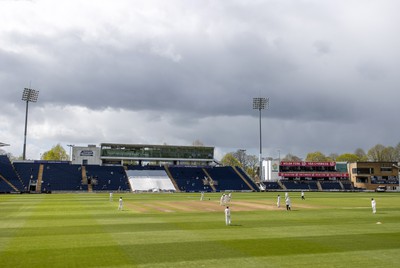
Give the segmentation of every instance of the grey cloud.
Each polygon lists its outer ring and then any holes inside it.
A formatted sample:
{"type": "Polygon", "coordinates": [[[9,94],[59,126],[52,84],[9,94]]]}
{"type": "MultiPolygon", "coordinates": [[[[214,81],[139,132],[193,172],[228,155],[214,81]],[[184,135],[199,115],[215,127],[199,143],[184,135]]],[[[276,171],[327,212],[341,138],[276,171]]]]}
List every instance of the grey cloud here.
{"type": "Polygon", "coordinates": [[[314,46],[318,54],[322,55],[326,54],[330,54],[331,52],[331,46],[328,42],[320,40],[314,42],[314,46]]]}
{"type": "Polygon", "coordinates": [[[383,67],[380,63],[375,61],[368,60],[362,62],[357,65],[357,70],[362,77],[369,80],[380,80],[386,77],[386,72],[385,67],[383,67]]]}
{"type": "MultiPolygon", "coordinates": [[[[339,153],[353,146],[366,148],[377,143],[396,142],[397,126],[388,134],[370,129],[370,120],[375,119],[377,128],[386,129],[389,122],[378,119],[390,114],[398,114],[398,91],[399,77],[394,75],[398,69],[398,47],[385,46],[386,50],[374,46],[364,47],[364,43],[375,36],[368,36],[368,40],[352,38],[355,30],[360,31],[359,25],[352,27],[354,22],[341,13],[348,6],[337,2],[301,1],[291,3],[279,1],[252,2],[240,1],[224,2],[206,1],[200,5],[196,2],[176,1],[173,9],[167,8],[156,18],[148,17],[151,12],[136,12],[134,7],[128,6],[123,14],[137,17],[124,21],[125,25],[99,19],[92,30],[83,25],[61,26],[51,33],[31,30],[11,31],[0,30],[0,37],[6,43],[13,44],[12,48],[0,47],[0,83],[2,94],[0,112],[10,120],[23,117],[22,89],[32,81],[32,87],[40,91],[39,101],[30,109],[45,109],[32,124],[38,124],[47,118],[53,117],[73,128],[68,114],[45,114],[49,106],[64,107],[68,106],[85,107],[90,111],[104,112],[108,109],[129,113],[133,112],[144,119],[140,131],[130,124],[138,124],[137,118],[123,117],[125,123],[114,137],[105,128],[115,119],[96,117],[99,127],[98,136],[112,142],[114,138],[119,140],[162,141],[190,142],[199,139],[210,145],[228,148],[242,147],[258,148],[257,127],[258,112],[252,109],[252,97],[270,97],[270,108],[262,113],[266,127],[265,145],[272,153],[278,146],[283,152],[302,153],[313,150],[334,150],[339,153]],[[158,122],[164,129],[153,130],[158,122]]],[[[58,139],[74,141],[96,139],[96,131],[79,135],[80,129],[58,135],[58,139]]],[[[368,28],[368,18],[358,17],[358,22],[364,22],[368,28]]],[[[20,135],[15,128],[10,136],[20,135]]],[[[149,10],[158,11],[156,4],[149,10]]]]}

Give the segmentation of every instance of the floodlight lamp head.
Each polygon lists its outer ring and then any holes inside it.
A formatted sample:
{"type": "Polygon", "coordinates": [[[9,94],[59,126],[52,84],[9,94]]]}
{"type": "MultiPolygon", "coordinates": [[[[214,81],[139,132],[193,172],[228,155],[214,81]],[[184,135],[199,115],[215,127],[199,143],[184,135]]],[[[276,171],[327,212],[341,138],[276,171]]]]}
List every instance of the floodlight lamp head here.
{"type": "Polygon", "coordinates": [[[22,94],[22,99],[23,101],[32,102],[37,102],[38,97],[39,93],[39,91],[28,88],[24,88],[23,95],[22,94]]]}
{"type": "Polygon", "coordinates": [[[253,98],[253,109],[262,110],[266,108],[267,106],[268,108],[269,98],[253,98]]]}

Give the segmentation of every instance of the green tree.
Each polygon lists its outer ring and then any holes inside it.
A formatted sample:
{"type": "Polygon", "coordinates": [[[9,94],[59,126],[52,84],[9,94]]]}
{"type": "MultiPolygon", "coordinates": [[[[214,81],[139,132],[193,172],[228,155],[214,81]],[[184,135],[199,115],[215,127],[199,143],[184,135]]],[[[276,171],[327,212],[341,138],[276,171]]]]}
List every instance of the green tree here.
{"type": "Polygon", "coordinates": [[[69,160],[69,157],[64,148],[59,144],[58,144],[54,146],[48,151],[44,152],[41,158],[43,160],[56,160],[65,161],[69,160]]]}
{"type": "Polygon", "coordinates": [[[386,147],[385,147],[382,152],[382,157],[383,161],[385,161],[392,162],[397,161],[397,153],[394,147],[390,146],[386,147]]]}
{"type": "Polygon", "coordinates": [[[227,166],[241,166],[240,162],[238,160],[233,154],[234,153],[228,153],[224,155],[224,156],[221,160],[222,165],[227,166]]]}
{"type": "Polygon", "coordinates": [[[309,153],[308,153],[306,157],[306,161],[311,162],[322,162],[329,161],[331,160],[322,153],[318,151],[317,152],[309,153]]]}
{"type": "Polygon", "coordinates": [[[246,165],[245,170],[248,175],[252,178],[254,179],[256,177],[258,169],[259,164],[259,160],[257,156],[253,155],[247,155],[246,158],[246,165]]]}
{"type": "Polygon", "coordinates": [[[400,162],[400,143],[398,143],[395,147],[396,156],[396,160],[394,161],[399,162],[400,162]]]}
{"type": "Polygon", "coordinates": [[[242,168],[253,180],[258,173],[257,170],[258,170],[259,162],[258,157],[254,155],[247,155],[245,150],[241,149],[240,149],[235,152],[228,153],[221,159],[221,163],[225,166],[238,166],[242,168]]]}
{"type": "Polygon", "coordinates": [[[247,167],[248,165],[247,160],[248,162],[248,156],[247,158],[246,150],[240,149],[235,152],[231,154],[238,160],[240,164],[239,166],[243,168],[247,167]]]}
{"type": "Polygon", "coordinates": [[[355,154],[348,153],[344,153],[344,154],[338,156],[335,161],[338,162],[356,162],[360,160],[359,156],[355,154]]]}

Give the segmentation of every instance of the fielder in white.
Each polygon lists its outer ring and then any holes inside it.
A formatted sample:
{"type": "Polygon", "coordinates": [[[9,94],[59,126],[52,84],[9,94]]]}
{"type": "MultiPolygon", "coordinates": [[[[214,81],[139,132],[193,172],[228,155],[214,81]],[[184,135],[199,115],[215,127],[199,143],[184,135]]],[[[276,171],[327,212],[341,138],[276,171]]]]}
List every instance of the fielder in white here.
{"type": "Polygon", "coordinates": [[[285,200],[286,205],[286,209],[289,210],[291,210],[291,201],[289,196],[287,196],[285,200]]]}
{"type": "Polygon", "coordinates": [[[110,202],[113,201],[113,194],[111,191],[109,195],[109,200],[110,202]]]}
{"type": "Polygon", "coordinates": [[[375,198],[371,198],[371,203],[372,211],[375,215],[376,211],[376,200],[373,199],[375,198]]]}
{"type": "Polygon", "coordinates": [[[221,198],[220,199],[220,204],[221,206],[225,204],[225,194],[222,194],[221,198]]]}
{"type": "Polygon", "coordinates": [[[277,197],[277,207],[280,208],[280,202],[281,198],[279,194],[277,197]]]}
{"type": "Polygon", "coordinates": [[[230,199],[229,195],[227,194],[225,194],[224,197],[224,204],[225,204],[229,203],[230,199]]]}
{"type": "Polygon", "coordinates": [[[225,219],[226,225],[231,225],[231,214],[229,206],[228,205],[225,209],[225,219]]]}
{"type": "Polygon", "coordinates": [[[123,206],[123,201],[121,196],[119,199],[119,203],[118,210],[121,210],[122,212],[123,206]]]}

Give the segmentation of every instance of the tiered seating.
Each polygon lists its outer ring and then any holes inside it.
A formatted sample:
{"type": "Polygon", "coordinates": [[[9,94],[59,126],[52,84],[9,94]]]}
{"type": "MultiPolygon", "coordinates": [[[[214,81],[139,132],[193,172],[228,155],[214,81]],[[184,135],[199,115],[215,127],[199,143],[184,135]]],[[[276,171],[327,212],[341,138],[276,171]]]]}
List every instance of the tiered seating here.
{"type": "Polygon", "coordinates": [[[41,191],[87,191],[87,185],[82,185],[82,180],[81,165],[72,165],[68,163],[44,163],[43,178],[42,177],[41,191]]]}
{"type": "Polygon", "coordinates": [[[40,164],[31,162],[14,162],[13,165],[14,166],[16,171],[20,177],[22,181],[25,186],[29,186],[30,184],[30,180],[38,181],[38,177],[40,164]]]}
{"type": "Polygon", "coordinates": [[[236,167],[236,169],[246,180],[256,191],[259,191],[259,187],[258,186],[247,174],[247,173],[244,172],[242,168],[238,167],[236,167]]]}
{"type": "Polygon", "coordinates": [[[259,190],[259,188],[240,168],[236,168],[249,184],[247,184],[232,167],[186,167],[172,166],[168,169],[178,186],[180,191],[192,192],[205,191],[214,191],[209,183],[212,183],[208,176],[209,175],[214,183],[213,185],[216,191],[226,191],[230,190],[237,191],[244,191],[259,190]],[[253,189],[252,189],[248,185],[252,185],[253,189]]]}
{"type": "Polygon", "coordinates": [[[5,182],[2,178],[1,181],[0,188],[0,192],[9,192],[24,191],[25,187],[20,178],[16,172],[7,155],[0,155],[0,175],[4,178],[16,188],[18,190],[16,190],[5,182]]]}
{"type": "MultiPolygon", "coordinates": [[[[235,171],[232,167],[208,167],[210,168],[206,168],[206,169],[208,173],[214,181],[218,181],[218,185],[216,185],[216,189],[221,191],[232,190],[242,191],[243,190],[252,190],[241,178],[235,171]]],[[[255,186],[254,190],[258,190],[258,186],[255,186]]]]}
{"type": "Polygon", "coordinates": [[[264,182],[263,183],[264,187],[265,185],[265,190],[280,190],[282,189],[280,185],[279,186],[278,182],[272,182],[266,181],[264,182]]]}
{"type": "Polygon", "coordinates": [[[310,190],[315,190],[315,191],[319,190],[318,187],[317,182],[315,181],[309,181],[308,184],[310,190]]]}
{"type": "Polygon", "coordinates": [[[339,182],[335,181],[320,181],[321,187],[324,190],[343,190],[339,182]]]}
{"type": "Polygon", "coordinates": [[[349,191],[354,190],[353,187],[352,183],[349,181],[342,181],[342,186],[343,184],[344,190],[345,190],[349,191]]]}
{"type": "Polygon", "coordinates": [[[281,180],[282,184],[287,188],[285,189],[292,190],[309,190],[310,188],[308,182],[302,181],[295,181],[281,180]]]}
{"type": "Polygon", "coordinates": [[[86,165],[86,174],[87,178],[91,181],[93,191],[123,191],[130,190],[129,184],[124,168],[121,166],[106,166],[90,165],[86,165]]]}
{"type": "Polygon", "coordinates": [[[202,168],[200,167],[186,167],[170,166],[169,170],[171,174],[178,186],[180,191],[192,192],[207,191],[212,191],[212,188],[208,185],[204,185],[203,179],[207,177],[202,168]]]}

